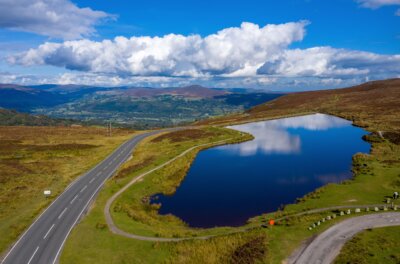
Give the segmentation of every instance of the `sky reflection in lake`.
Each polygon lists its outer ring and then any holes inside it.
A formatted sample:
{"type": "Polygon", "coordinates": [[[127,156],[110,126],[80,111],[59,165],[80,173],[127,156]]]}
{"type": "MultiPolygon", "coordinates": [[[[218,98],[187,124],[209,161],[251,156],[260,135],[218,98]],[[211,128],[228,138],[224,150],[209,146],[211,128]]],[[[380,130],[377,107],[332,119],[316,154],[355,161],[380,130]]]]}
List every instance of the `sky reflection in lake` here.
{"type": "Polygon", "coordinates": [[[304,129],[313,131],[322,130],[326,130],[332,128],[337,128],[351,125],[351,122],[346,120],[323,114],[316,114],[311,115],[274,120],[263,122],[251,123],[242,125],[230,126],[230,128],[250,133],[256,138],[252,141],[232,146],[224,146],[220,149],[237,153],[240,155],[253,155],[258,152],[262,152],[266,154],[273,153],[298,153],[301,148],[301,140],[300,136],[289,132],[288,129],[304,129]]]}
{"type": "Polygon", "coordinates": [[[360,138],[367,132],[359,128],[353,127],[349,121],[324,114],[310,115],[238,125],[231,128],[250,133],[256,138],[252,141],[231,145],[217,147],[201,151],[196,158],[185,179],[177,189],[176,193],[171,196],[158,195],[156,202],[161,202],[160,214],[172,213],[194,227],[235,226],[244,224],[248,218],[267,212],[276,211],[280,205],[290,203],[321,186],[331,182],[340,182],[351,177],[351,169],[352,155],[358,152],[369,152],[370,145],[360,138]]]}

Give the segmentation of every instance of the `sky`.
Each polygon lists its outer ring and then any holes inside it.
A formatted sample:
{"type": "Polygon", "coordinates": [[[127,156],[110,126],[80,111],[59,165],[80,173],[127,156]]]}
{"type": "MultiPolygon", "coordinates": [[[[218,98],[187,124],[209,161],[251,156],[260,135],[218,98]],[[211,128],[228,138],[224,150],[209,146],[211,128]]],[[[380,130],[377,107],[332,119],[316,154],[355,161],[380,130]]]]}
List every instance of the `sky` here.
{"type": "Polygon", "coordinates": [[[296,91],[344,87],[372,80],[400,77],[400,0],[286,0],[242,0],[187,1],[179,0],[125,1],[59,0],[0,0],[0,83],[11,83],[28,85],[48,83],[59,84],[81,84],[103,86],[141,86],[166,87],[198,84],[210,87],[235,88],[242,87],[281,91],[296,91]]]}

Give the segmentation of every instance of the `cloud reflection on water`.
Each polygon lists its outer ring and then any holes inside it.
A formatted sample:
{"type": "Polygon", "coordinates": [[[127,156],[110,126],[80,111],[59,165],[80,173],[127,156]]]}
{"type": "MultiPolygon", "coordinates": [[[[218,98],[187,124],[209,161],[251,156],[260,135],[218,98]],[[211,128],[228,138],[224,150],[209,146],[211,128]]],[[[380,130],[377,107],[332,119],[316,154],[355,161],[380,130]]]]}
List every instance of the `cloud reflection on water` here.
{"type": "Polygon", "coordinates": [[[299,136],[291,133],[287,130],[289,129],[324,130],[346,126],[352,123],[351,122],[343,119],[323,114],[314,114],[312,115],[302,116],[252,123],[233,126],[228,126],[230,128],[249,133],[253,135],[255,139],[249,142],[233,145],[221,147],[225,150],[229,150],[242,156],[249,156],[261,152],[267,154],[275,153],[280,154],[286,154],[299,153],[301,149],[301,141],[299,136]]]}

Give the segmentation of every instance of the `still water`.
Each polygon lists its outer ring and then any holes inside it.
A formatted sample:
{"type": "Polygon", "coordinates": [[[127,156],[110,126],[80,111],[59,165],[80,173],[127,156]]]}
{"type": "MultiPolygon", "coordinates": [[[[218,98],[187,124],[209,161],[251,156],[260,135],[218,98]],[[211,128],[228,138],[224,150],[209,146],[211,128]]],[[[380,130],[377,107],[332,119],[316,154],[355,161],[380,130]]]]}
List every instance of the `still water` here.
{"type": "Polygon", "coordinates": [[[337,117],[321,114],[311,115],[237,125],[229,128],[250,133],[256,138],[252,141],[231,145],[217,147],[201,151],[196,158],[184,180],[172,196],[156,195],[154,202],[161,203],[160,214],[174,214],[193,227],[236,226],[243,225],[251,217],[267,212],[275,211],[282,205],[288,204],[321,186],[333,182],[337,183],[352,177],[351,169],[352,157],[357,152],[369,153],[370,145],[362,140],[362,136],[367,133],[363,129],[352,126],[351,122],[337,117]]]}

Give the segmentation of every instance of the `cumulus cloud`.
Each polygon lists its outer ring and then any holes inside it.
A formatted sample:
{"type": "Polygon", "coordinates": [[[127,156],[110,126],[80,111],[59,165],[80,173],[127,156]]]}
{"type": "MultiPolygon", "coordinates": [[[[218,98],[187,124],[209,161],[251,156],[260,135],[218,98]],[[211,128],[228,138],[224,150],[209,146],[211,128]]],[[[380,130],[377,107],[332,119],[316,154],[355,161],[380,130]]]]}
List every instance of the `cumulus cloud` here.
{"type": "Polygon", "coordinates": [[[367,52],[342,49],[337,49],[329,47],[316,47],[307,49],[299,49],[287,50],[274,60],[266,62],[263,66],[258,69],[258,74],[292,77],[312,77],[343,78],[351,78],[355,76],[380,75],[395,75],[400,73],[400,55],[383,55],[367,52]]]}
{"type": "Polygon", "coordinates": [[[350,85],[370,79],[380,79],[400,76],[400,55],[384,55],[368,52],[328,47],[316,47],[305,49],[291,49],[291,44],[304,38],[307,22],[302,21],[284,24],[260,26],[250,23],[244,23],[239,27],[228,28],[207,36],[191,35],[187,36],[171,34],[160,37],[117,37],[113,40],[93,41],[86,39],[57,43],[47,42],[36,48],[8,57],[8,63],[27,66],[36,65],[50,65],[67,69],[68,73],[59,79],[64,83],[89,83],[120,85],[132,83],[152,85],[151,80],[155,81],[157,86],[169,86],[175,82],[181,84],[192,81],[210,86],[229,87],[271,87],[279,89],[287,89],[287,87],[302,87],[303,89],[350,85]]]}
{"type": "Polygon", "coordinates": [[[111,16],[104,12],[100,11],[96,11],[89,8],[80,8],[68,0],[0,0],[0,27],[15,30],[34,33],[47,36],[68,39],[74,39],[93,34],[95,31],[94,26],[100,20],[111,16]]]}
{"type": "Polygon", "coordinates": [[[81,40],[69,41],[62,43],[46,43],[24,53],[10,57],[9,63],[25,65],[51,65],[73,70],[97,73],[109,73],[118,75],[155,76],[189,76],[193,77],[223,75],[223,74],[254,75],[259,67],[266,61],[274,58],[286,49],[292,42],[303,40],[305,33],[305,27],[308,22],[303,21],[295,23],[290,23],[260,27],[252,23],[242,23],[240,27],[227,28],[203,38],[198,35],[191,35],[187,36],[171,34],[160,37],[117,37],[113,40],[105,40],[98,42],[85,39],[81,40]]]}

